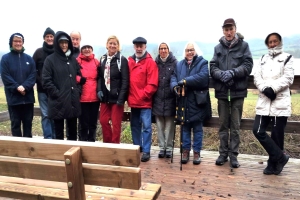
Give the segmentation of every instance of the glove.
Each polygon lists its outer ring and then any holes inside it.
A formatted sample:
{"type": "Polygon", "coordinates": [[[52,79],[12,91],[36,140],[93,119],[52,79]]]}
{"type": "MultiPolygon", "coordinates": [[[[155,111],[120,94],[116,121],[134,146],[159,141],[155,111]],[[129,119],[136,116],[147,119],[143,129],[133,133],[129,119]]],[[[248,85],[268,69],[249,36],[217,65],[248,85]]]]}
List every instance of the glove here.
{"type": "Polygon", "coordinates": [[[267,87],[267,89],[266,87],[262,93],[266,96],[272,101],[276,99],[276,95],[274,91],[271,87],[267,87]]]}
{"type": "Polygon", "coordinates": [[[225,83],[231,80],[234,76],[234,71],[232,70],[229,70],[225,71],[223,76],[222,76],[220,80],[225,83]]]}
{"type": "Polygon", "coordinates": [[[214,78],[218,80],[219,80],[224,76],[225,72],[224,71],[220,71],[216,73],[214,73],[214,78]]]}
{"type": "Polygon", "coordinates": [[[103,92],[101,91],[100,90],[97,94],[97,95],[100,100],[101,102],[103,97],[103,92]]]}
{"type": "Polygon", "coordinates": [[[233,79],[230,80],[224,84],[228,87],[231,87],[234,83],[233,79]]]}
{"type": "Polygon", "coordinates": [[[80,82],[81,85],[84,85],[86,82],[86,78],[85,77],[81,77],[80,82]]]}
{"type": "Polygon", "coordinates": [[[178,86],[182,87],[184,85],[184,81],[186,80],[183,79],[178,82],[178,86]]]}
{"type": "Polygon", "coordinates": [[[178,90],[180,87],[179,86],[175,86],[173,89],[175,93],[176,96],[179,97],[180,97],[180,92],[179,94],[178,90]]]}

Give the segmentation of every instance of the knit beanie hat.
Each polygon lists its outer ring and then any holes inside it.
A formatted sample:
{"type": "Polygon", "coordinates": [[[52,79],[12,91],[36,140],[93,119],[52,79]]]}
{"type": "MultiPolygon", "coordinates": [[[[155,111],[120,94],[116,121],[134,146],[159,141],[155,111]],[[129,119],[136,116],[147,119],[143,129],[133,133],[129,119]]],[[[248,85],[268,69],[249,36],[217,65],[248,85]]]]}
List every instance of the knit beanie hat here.
{"type": "Polygon", "coordinates": [[[43,37],[44,39],[46,35],[49,34],[53,35],[54,37],[55,33],[49,26],[45,31],[43,37]]]}
{"type": "Polygon", "coordinates": [[[11,49],[12,45],[12,42],[14,37],[16,36],[21,38],[24,44],[24,36],[20,33],[15,33],[11,35],[9,41],[9,45],[11,49]]]}

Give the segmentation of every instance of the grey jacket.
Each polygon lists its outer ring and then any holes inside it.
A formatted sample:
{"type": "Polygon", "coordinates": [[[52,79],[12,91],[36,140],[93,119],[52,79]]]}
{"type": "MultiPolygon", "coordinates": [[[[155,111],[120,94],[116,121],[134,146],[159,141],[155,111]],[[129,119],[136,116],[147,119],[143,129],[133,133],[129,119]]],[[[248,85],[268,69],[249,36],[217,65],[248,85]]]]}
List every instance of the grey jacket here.
{"type": "Polygon", "coordinates": [[[230,98],[242,98],[247,97],[248,77],[251,73],[253,66],[253,61],[251,53],[247,42],[243,41],[244,37],[241,34],[237,33],[239,37],[238,43],[234,47],[228,48],[220,38],[219,43],[214,49],[214,55],[210,63],[210,73],[211,77],[215,80],[214,89],[215,87],[215,97],[219,99],[228,99],[228,89],[230,89],[230,98]],[[220,75],[221,71],[231,70],[234,69],[235,74],[233,79],[234,83],[231,87],[226,86],[224,83],[219,80],[220,75]]]}

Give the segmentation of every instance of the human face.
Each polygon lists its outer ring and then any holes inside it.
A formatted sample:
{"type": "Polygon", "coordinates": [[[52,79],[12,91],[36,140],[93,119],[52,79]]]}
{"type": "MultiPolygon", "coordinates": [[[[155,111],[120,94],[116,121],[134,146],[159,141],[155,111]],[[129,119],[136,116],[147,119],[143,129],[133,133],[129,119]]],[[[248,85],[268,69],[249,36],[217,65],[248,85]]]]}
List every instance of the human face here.
{"type": "Polygon", "coordinates": [[[136,56],[138,57],[142,57],[145,52],[146,48],[146,44],[140,43],[136,43],[135,45],[134,43],[134,48],[136,56]]]}
{"type": "Polygon", "coordinates": [[[268,46],[269,48],[273,48],[279,45],[280,41],[278,37],[275,35],[271,35],[268,39],[268,46]]]}
{"type": "Polygon", "coordinates": [[[70,36],[72,41],[73,47],[79,48],[80,47],[81,37],[79,33],[72,33],[70,36]]]}
{"type": "Polygon", "coordinates": [[[191,60],[192,60],[195,55],[196,51],[195,53],[194,45],[192,44],[188,44],[185,50],[185,58],[190,61],[191,60]]]}
{"type": "Polygon", "coordinates": [[[22,38],[15,36],[14,37],[12,41],[12,48],[17,51],[21,51],[23,47],[23,42],[22,38]]]}
{"type": "Polygon", "coordinates": [[[81,53],[85,56],[89,56],[93,53],[93,49],[89,46],[84,46],[81,51],[81,53]]]}
{"type": "Polygon", "coordinates": [[[162,43],[159,47],[159,54],[161,58],[166,58],[168,56],[169,52],[168,46],[166,44],[162,43]]]}
{"type": "Polygon", "coordinates": [[[48,34],[44,37],[44,41],[49,45],[53,45],[54,40],[54,36],[52,34],[48,34]]]}
{"type": "Polygon", "coordinates": [[[236,27],[234,26],[226,26],[224,27],[223,28],[223,33],[227,41],[229,41],[233,40],[234,36],[235,38],[236,31],[236,27]]]}
{"type": "Polygon", "coordinates": [[[66,53],[68,50],[68,41],[64,40],[60,40],[59,43],[59,45],[63,52],[66,53]]]}
{"type": "Polygon", "coordinates": [[[115,39],[111,39],[107,42],[106,47],[108,51],[109,56],[112,56],[113,55],[118,51],[119,47],[118,41],[115,39]]]}

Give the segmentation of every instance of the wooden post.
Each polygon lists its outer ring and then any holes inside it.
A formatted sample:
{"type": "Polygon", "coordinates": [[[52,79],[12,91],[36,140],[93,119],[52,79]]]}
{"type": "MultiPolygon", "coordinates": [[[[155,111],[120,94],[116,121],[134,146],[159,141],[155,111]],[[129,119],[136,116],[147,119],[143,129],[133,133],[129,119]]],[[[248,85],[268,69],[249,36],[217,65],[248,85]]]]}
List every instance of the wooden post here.
{"type": "Polygon", "coordinates": [[[73,147],[64,153],[66,171],[67,175],[67,181],[69,197],[70,200],[86,200],[85,189],[82,164],[82,159],[80,147],[73,147]]]}

